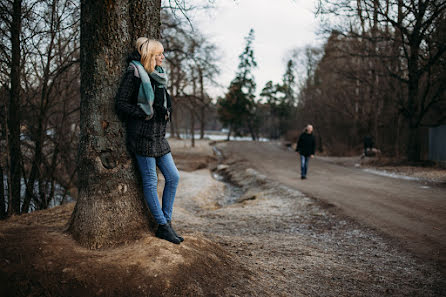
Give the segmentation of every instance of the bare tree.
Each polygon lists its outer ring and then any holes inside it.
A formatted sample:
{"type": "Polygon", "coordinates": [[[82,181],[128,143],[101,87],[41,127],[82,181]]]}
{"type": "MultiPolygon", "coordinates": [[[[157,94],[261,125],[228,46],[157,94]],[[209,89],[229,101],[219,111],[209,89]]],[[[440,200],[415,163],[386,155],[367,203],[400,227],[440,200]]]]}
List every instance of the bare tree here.
{"type": "Polygon", "coordinates": [[[219,71],[216,63],[219,59],[215,45],[208,42],[205,37],[200,34],[197,29],[192,30],[183,19],[175,17],[170,9],[162,9],[162,36],[163,42],[166,46],[168,68],[170,75],[170,92],[174,105],[173,121],[171,124],[171,135],[175,135],[179,136],[178,129],[181,124],[189,129],[193,134],[196,126],[196,119],[199,119],[200,131],[200,137],[203,138],[206,120],[206,113],[212,101],[206,92],[206,88],[216,83],[215,78],[219,71]],[[184,110],[187,110],[187,124],[184,118],[181,120],[177,117],[182,114],[184,110]]]}
{"type": "MultiPolygon", "coordinates": [[[[15,159],[19,157],[19,182],[16,187],[13,182],[16,177],[8,170],[8,214],[17,214],[48,207],[57,193],[58,180],[67,172],[76,167],[71,164],[65,164],[60,157],[58,147],[60,143],[55,143],[51,136],[56,130],[57,125],[61,124],[70,125],[78,121],[75,114],[70,117],[70,121],[62,123],[53,120],[57,112],[58,105],[64,100],[70,100],[70,110],[64,110],[67,114],[78,109],[79,95],[75,95],[67,98],[61,96],[60,90],[75,90],[79,76],[78,71],[71,69],[77,67],[79,53],[78,49],[79,7],[76,1],[63,0],[43,1],[25,0],[20,2],[21,20],[20,32],[18,36],[20,45],[19,51],[20,63],[15,66],[19,75],[19,97],[14,97],[12,103],[1,102],[2,111],[7,115],[9,125],[2,122],[2,142],[9,148],[1,151],[7,152],[6,156],[1,154],[2,162],[7,169],[11,169],[15,159]],[[13,120],[20,119],[19,140],[18,147],[11,152],[11,144],[14,148],[15,132],[11,133],[10,125],[13,120]],[[72,83],[62,88],[54,87],[61,84],[62,80],[72,83]],[[20,189],[26,184],[25,198],[20,196],[20,189]],[[54,174],[59,165],[58,174],[54,174]],[[49,171],[50,166],[55,169],[49,171]],[[18,206],[18,210],[13,209],[18,206]]],[[[7,60],[8,64],[1,64],[0,71],[2,90],[14,90],[11,78],[12,46],[7,30],[1,30],[0,37],[5,42],[0,45],[2,62],[7,60]]],[[[5,21],[3,29],[11,26],[15,6],[10,2],[4,2],[0,7],[5,21]]],[[[69,145],[76,146],[72,141],[69,145]]]]}
{"type": "Polygon", "coordinates": [[[346,36],[363,40],[367,40],[374,45],[364,55],[379,61],[386,72],[373,74],[377,79],[381,74],[400,83],[400,96],[396,98],[400,115],[405,119],[407,130],[407,140],[406,144],[407,158],[413,161],[420,160],[420,143],[417,136],[419,127],[436,125],[446,120],[446,112],[437,112],[446,100],[445,91],[445,85],[440,81],[444,76],[444,63],[446,48],[446,38],[444,31],[446,24],[446,2],[430,0],[404,1],[400,0],[392,1],[369,0],[353,1],[340,1],[322,0],[320,13],[348,17],[348,22],[340,22],[336,27],[338,31],[346,36]]]}
{"type": "Polygon", "coordinates": [[[22,22],[23,18],[22,1],[18,0],[1,2],[0,7],[0,16],[2,21],[0,27],[0,31],[2,43],[0,47],[1,53],[1,65],[2,87],[9,92],[9,103],[4,105],[7,109],[7,125],[3,126],[5,135],[7,149],[8,187],[9,191],[8,200],[8,215],[20,213],[20,186],[21,173],[20,169],[21,155],[20,145],[21,105],[21,77],[20,73],[22,64],[21,47],[22,22]]]}
{"type": "MultiPolygon", "coordinates": [[[[63,103],[67,98],[61,97],[66,94],[59,86],[61,81],[68,83],[72,80],[78,80],[78,71],[69,71],[74,67],[78,67],[79,45],[79,7],[73,1],[65,1],[53,0],[40,5],[35,17],[35,27],[29,28],[28,36],[34,36],[32,44],[27,46],[26,56],[29,61],[23,69],[26,74],[24,98],[27,104],[23,107],[29,116],[24,122],[29,140],[26,144],[30,149],[28,154],[24,154],[24,163],[32,164],[29,171],[24,164],[23,170],[26,181],[26,192],[21,211],[23,213],[28,213],[32,198],[34,203],[34,208],[41,209],[47,208],[54,197],[55,179],[54,172],[59,159],[59,141],[63,136],[58,134],[58,125],[70,125],[71,122],[53,120],[57,115],[58,105],[63,103]],[[36,195],[35,186],[36,181],[38,195],[36,195]]],[[[66,119],[65,115],[78,109],[78,98],[69,97],[72,101],[71,110],[66,110],[62,120],[66,119]]],[[[64,86],[66,90],[79,85],[75,83],[64,86]]]]}

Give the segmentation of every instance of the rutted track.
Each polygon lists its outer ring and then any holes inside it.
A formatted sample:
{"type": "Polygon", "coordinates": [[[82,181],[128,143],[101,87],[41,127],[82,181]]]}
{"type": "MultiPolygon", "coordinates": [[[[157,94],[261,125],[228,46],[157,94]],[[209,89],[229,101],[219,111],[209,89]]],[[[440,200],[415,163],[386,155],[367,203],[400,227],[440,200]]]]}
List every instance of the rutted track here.
{"type": "Polygon", "coordinates": [[[272,179],[317,199],[336,206],[344,214],[393,238],[397,239],[400,244],[425,260],[431,261],[439,265],[441,270],[446,274],[446,188],[441,185],[430,184],[427,188],[422,182],[390,178],[368,173],[359,169],[340,166],[335,164],[316,159],[310,160],[309,174],[308,179],[303,181],[299,179],[298,159],[295,152],[284,150],[274,143],[231,142],[220,145],[227,155],[236,156],[240,159],[245,160],[256,170],[272,179]]]}
{"type": "Polygon", "coordinates": [[[445,286],[443,275],[430,263],[421,261],[404,250],[394,245],[393,241],[382,237],[379,233],[335,212],[333,207],[308,197],[296,190],[276,181],[274,176],[267,176],[253,168],[253,164],[222,147],[224,157],[218,172],[228,182],[240,189],[240,196],[230,203],[221,203],[225,198],[224,184],[215,180],[205,171],[198,171],[191,173],[182,173],[182,182],[184,187],[177,197],[175,209],[175,218],[178,229],[186,235],[198,232],[223,246],[234,255],[236,261],[244,265],[249,273],[227,292],[233,295],[252,296],[442,296],[445,286]],[[184,191],[194,183],[193,189],[184,191]]]}

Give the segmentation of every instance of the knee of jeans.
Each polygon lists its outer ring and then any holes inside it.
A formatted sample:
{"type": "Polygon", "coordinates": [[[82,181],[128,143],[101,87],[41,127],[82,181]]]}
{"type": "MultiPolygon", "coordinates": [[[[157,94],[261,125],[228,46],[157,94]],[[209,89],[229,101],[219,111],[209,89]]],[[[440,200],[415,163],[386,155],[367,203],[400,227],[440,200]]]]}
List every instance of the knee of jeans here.
{"type": "Polygon", "coordinates": [[[148,186],[157,187],[157,184],[158,182],[156,174],[155,175],[149,174],[142,176],[142,182],[144,186],[148,186]]]}
{"type": "Polygon", "coordinates": [[[179,173],[180,172],[176,171],[174,172],[167,177],[166,178],[166,183],[173,184],[177,185],[179,182],[179,177],[180,179],[179,173]]]}

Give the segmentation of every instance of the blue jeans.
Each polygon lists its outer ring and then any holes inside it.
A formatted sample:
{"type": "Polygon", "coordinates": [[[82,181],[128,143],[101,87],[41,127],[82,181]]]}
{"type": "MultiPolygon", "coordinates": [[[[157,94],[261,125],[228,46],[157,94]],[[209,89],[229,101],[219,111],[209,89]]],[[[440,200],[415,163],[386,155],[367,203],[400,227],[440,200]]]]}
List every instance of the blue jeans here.
{"type": "Polygon", "coordinates": [[[143,190],[145,199],[153,217],[158,224],[165,224],[169,221],[171,221],[174,200],[179,180],[179,174],[172,157],[171,153],[169,153],[157,158],[141,156],[142,155],[135,154],[142,178],[143,190]],[[162,208],[160,205],[157,192],[157,176],[156,169],[157,165],[165,179],[165,184],[162,199],[162,208]]]}
{"type": "Polygon", "coordinates": [[[310,157],[309,156],[305,156],[301,154],[300,156],[301,164],[301,175],[302,177],[306,177],[308,165],[308,161],[310,157]]]}

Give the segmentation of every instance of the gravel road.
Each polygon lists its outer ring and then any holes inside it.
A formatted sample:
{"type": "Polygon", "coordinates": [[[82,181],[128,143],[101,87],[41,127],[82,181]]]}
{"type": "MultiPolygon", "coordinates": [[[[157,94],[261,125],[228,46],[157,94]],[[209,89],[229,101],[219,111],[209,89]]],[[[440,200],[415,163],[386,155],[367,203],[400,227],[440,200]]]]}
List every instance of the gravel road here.
{"type": "Polygon", "coordinates": [[[341,166],[315,158],[310,161],[308,179],[304,180],[300,179],[298,158],[295,152],[286,150],[275,143],[249,142],[231,142],[223,144],[225,155],[237,155],[240,159],[248,161],[252,167],[268,177],[290,187],[298,190],[309,196],[335,206],[338,211],[397,240],[402,247],[406,248],[425,260],[433,261],[444,274],[446,271],[446,187],[441,184],[436,184],[417,181],[391,178],[366,172],[359,168],[353,168],[341,166]]]}

